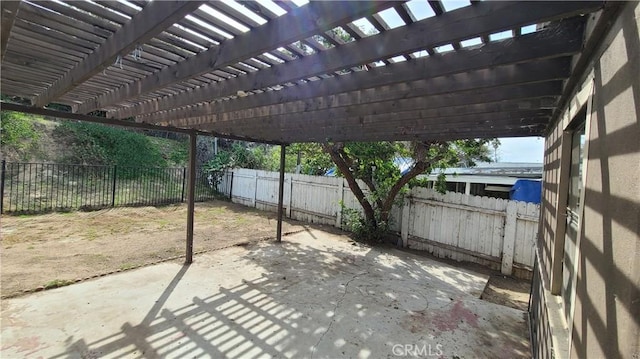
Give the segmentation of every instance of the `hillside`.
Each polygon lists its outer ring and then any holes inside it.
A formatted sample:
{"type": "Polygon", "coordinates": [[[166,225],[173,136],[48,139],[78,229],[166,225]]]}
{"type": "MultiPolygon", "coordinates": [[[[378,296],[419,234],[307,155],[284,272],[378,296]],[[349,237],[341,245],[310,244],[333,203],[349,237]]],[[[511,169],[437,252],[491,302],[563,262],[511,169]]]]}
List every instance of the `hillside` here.
{"type": "Polygon", "coordinates": [[[40,116],[9,112],[2,112],[0,139],[0,151],[2,159],[15,162],[33,162],[66,163],[94,165],[109,165],[163,167],[185,166],[188,155],[188,142],[185,136],[155,131],[146,131],[117,128],[96,124],[46,118],[40,116]]]}

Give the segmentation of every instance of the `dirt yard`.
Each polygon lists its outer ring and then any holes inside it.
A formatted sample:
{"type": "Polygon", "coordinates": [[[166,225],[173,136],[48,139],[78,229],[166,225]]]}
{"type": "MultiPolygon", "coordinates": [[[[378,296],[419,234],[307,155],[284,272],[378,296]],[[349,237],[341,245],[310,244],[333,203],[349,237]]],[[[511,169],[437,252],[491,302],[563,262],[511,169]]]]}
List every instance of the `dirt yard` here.
{"type": "MultiPolygon", "coordinates": [[[[186,204],[162,207],[117,208],[92,212],[77,212],[27,216],[2,216],[0,232],[2,245],[1,264],[1,296],[8,297],[36,289],[56,287],[95,276],[138,267],[147,264],[183,256],[185,251],[186,215],[186,204]]],[[[257,211],[247,207],[227,202],[196,203],[194,249],[196,253],[230,246],[276,236],[276,214],[257,211]]],[[[283,224],[283,232],[296,232],[304,228],[300,222],[288,221],[283,224]]]]}
{"type": "MultiPolygon", "coordinates": [[[[163,207],[120,208],[89,212],[77,212],[27,216],[2,216],[0,223],[1,247],[1,297],[7,298],[31,291],[52,288],[93,277],[130,269],[166,260],[182,261],[185,249],[186,205],[163,207]]],[[[196,204],[194,252],[199,253],[274,237],[276,228],[275,213],[264,212],[228,202],[217,201],[196,204]]],[[[467,268],[490,276],[489,282],[482,295],[483,300],[526,311],[529,294],[529,282],[502,276],[479,265],[436,259],[452,265],[467,268]]],[[[297,232],[313,226],[295,221],[285,221],[283,228],[284,233],[297,232]]],[[[341,232],[334,228],[323,226],[322,230],[341,232]]]]}

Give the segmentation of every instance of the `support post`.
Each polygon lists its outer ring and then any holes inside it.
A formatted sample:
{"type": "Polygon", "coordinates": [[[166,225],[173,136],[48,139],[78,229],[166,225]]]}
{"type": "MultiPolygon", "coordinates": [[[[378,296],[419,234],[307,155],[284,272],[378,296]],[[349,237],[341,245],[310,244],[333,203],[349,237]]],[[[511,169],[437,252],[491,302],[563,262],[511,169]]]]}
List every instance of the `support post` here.
{"type": "Polygon", "coordinates": [[[193,132],[189,134],[190,139],[189,160],[188,167],[189,165],[188,178],[188,195],[187,224],[186,253],[185,264],[191,264],[193,261],[193,247],[194,225],[194,213],[195,191],[196,163],[196,144],[197,134],[193,132]]]}
{"type": "Polygon", "coordinates": [[[504,233],[502,254],[501,273],[505,275],[512,275],[514,251],[516,236],[517,207],[516,201],[509,201],[506,208],[506,217],[504,233]]]}
{"type": "Polygon", "coordinates": [[[0,179],[0,214],[2,213],[3,209],[4,192],[5,184],[6,161],[7,160],[2,160],[2,171],[0,179]]]}
{"type": "Polygon", "coordinates": [[[282,236],[282,228],[283,210],[284,188],[285,166],[285,153],[286,145],[281,145],[280,162],[279,190],[278,197],[277,227],[277,233],[276,237],[278,242],[281,242],[282,236]]]}

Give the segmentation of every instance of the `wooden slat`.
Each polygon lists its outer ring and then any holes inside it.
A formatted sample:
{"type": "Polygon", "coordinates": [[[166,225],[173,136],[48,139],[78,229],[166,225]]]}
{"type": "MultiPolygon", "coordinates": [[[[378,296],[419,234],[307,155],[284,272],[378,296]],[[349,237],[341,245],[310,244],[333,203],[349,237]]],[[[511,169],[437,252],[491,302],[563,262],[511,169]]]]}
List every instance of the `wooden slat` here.
{"type": "MultiPolygon", "coordinates": [[[[417,97],[409,99],[398,98],[394,100],[354,106],[347,106],[309,112],[298,112],[270,115],[263,113],[259,116],[237,119],[230,118],[223,121],[210,121],[216,124],[229,124],[226,126],[254,126],[258,124],[280,128],[289,124],[299,124],[303,127],[307,125],[311,126],[319,124],[323,125],[338,123],[345,127],[362,125],[364,123],[373,123],[374,119],[379,118],[383,121],[381,125],[388,123],[402,124],[404,118],[423,117],[427,118],[454,115],[460,113],[479,111],[479,108],[464,109],[464,107],[476,104],[487,104],[524,99],[559,96],[561,92],[561,82],[556,81],[540,83],[502,86],[496,88],[471,90],[453,94],[443,94],[417,97]]],[[[189,126],[195,125],[192,121],[189,126]]]]}
{"type": "Polygon", "coordinates": [[[2,1],[0,4],[1,20],[2,22],[0,28],[0,59],[4,59],[5,52],[14,22],[20,6],[20,1],[2,1]]]}
{"type": "MultiPolygon", "coordinates": [[[[307,116],[312,117],[317,113],[320,118],[324,116],[333,117],[339,114],[360,115],[375,113],[389,112],[386,108],[396,111],[405,111],[435,107],[437,96],[444,96],[447,100],[445,106],[457,106],[451,103],[452,95],[460,95],[459,102],[465,103],[464,97],[476,96],[483,101],[488,101],[487,95],[490,88],[509,86],[516,89],[514,96],[518,93],[518,85],[525,85],[532,82],[561,80],[567,76],[568,69],[553,69],[549,72],[541,71],[519,71],[514,74],[508,73],[512,66],[500,69],[490,69],[475,73],[468,73],[442,77],[430,80],[423,80],[405,84],[349,93],[344,93],[302,101],[286,102],[276,105],[264,106],[238,111],[207,115],[203,114],[198,116],[203,116],[211,122],[218,122],[246,118],[254,118],[264,116],[272,117],[280,115],[290,115],[302,112],[307,116]],[[332,110],[328,114],[325,110],[332,110]]],[[[168,123],[186,126],[200,122],[188,118],[203,118],[185,113],[185,118],[168,123]]],[[[137,120],[163,124],[168,122],[159,120],[154,116],[137,119],[137,120]]],[[[559,90],[554,88],[553,92],[545,92],[541,96],[553,96],[559,94],[559,90]]],[[[498,98],[491,101],[501,101],[505,98],[498,98]]],[[[476,100],[470,100],[466,103],[474,103],[476,100]]],[[[191,113],[197,114],[198,110],[191,113]]]]}
{"type": "MultiPolygon", "coordinates": [[[[437,57],[427,57],[351,74],[347,76],[312,82],[278,91],[251,96],[221,103],[213,103],[200,107],[195,111],[190,108],[179,109],[153,114],[156,119],[165,121],[214,113],[230,112],[250,108],[307,99],[340,93],[432,78],[490,67],[531,61],[539,57],[546,58],[573,54],[581,49],[580,41],[566,41],[557,31],[544,31],[527,35],[511,42],[495,42],[478,49],[462,50],[437,57]]],[[[475,72],[468,75],[461,74],[451,79],[432,80],[433,88],[456,91],[473,79],[473,86],[481,86],[481,82],[489,86],[510,77],[516,80],[529,76],[523,73],[528,70],[532,75],[546,77],[545,72],[550,75],[566,77],[568,73],[568,65],[565,59],[527,66],[522,64],[523,71],[518,71],[518,66],[513,66],[502,69],[475,72]]]]}
{"type": "Polygon", "coordinates": [[[22,1],[20,8],[20,13],[19,18],[50,28],[67,34],[73,36],[93,42],[100,43],[104,42],[105,38],[96,34],[99,32],[92,30],[92,26],[88,26],[79,22],[74,23],[73,19],[51,12],[38,8],[31,4],[22,1]]]}
{"type": "MultiPolygon", "coordinates": [[[[144,113],[155,112],[206,101],[217,98],[234,94],[238,91],[249,91],[347,68],[352,66],[369,62],[381,57],[388,58],[400,53],[404,53],[433,45],[449,43],[453,40],[473,36],[478,33],[486,33],[505,28],[509,28],[541,18],[548,19],[574,14],[596,6],[593,2],[582,3],[574,2],[555,3],[542,7],[533,3],[522,3],[484,2],[476,6],[463,8],[437,17],[428,18],[409,26],[401,27],[373,36],[300,59],[296,61],[235,79],[215,86],[206,86],[192,92],[170,98],[159,99],[151,103],[141,103],[118,115],[126,117],[144,113]],[[422,34],[427,32],[431,35],[426,39],[422,34]],[[466,26],[458,26],[463,21],[466,26]]],[[[581,42],[582,26],[574,21],[561,22],[555,30],[566,41],[568,46],[581,42]]]]}
{"type": "Polygon", "coordinates": [[[112,63],[116,57],[122,54],[126,54],[139,44],[144,43],[173,24],[186,15],[199,7],[202,2],[198,1],[181,2],[167,1],[159,1],[150,4],[132,18],[130,22],[125,25],[105,41],[105,43],[81,62],[65,76],[60,79],[44,93],[35,99],[34,105],[38,107],[44,106],[77,86],[112,63]]]}
{"type": "MultiPolygon", "coordinates": [[[[253,19],[248,17],[227,4],[221,1],[214,1],[207,4],[216,10],[220,11],[231,18],[248,27],[252,28],[262,25],[253,19]]],[[[258,17],[264,18],[264,16],[260,16],[258,17]]]]}
{"type": "Polygon", "coordinates": [[[176,65],[168,68],[151,77],[104,95],[91,102],[79,107],[78,112],[87,112],[132,98],[184,79],[196,76],[215,69],[231,65],[235,63],[261,54],[268,50],[292,43],[298,40],[309,36],[319,30],[324,30],[332,28],[341,23],[356,18],[362,14],[378,8],[386,6],[387,2],[370,3],[366,2],[342,3],[334,3],[314,2],[288,14],[273,20],[261,27],[259,31],[251,31],[247,33],[226,41],[218,48],[203,52],[176,65]]]}
{"type": "Polygon", "coordinates": [[[395,6],[394,7],[394,8],[400,17],[405,23],[406,24],[410,24],[416,21],[416,20],[408,10],[405,4],[399,4],[395,6]]]}

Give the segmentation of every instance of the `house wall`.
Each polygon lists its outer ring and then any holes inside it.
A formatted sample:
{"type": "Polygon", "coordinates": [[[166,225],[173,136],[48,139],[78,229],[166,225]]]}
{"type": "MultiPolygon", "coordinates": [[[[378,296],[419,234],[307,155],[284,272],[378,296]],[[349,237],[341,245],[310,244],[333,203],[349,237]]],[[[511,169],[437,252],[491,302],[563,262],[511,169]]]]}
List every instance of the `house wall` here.
{"type": "Polygon", "coordinates": [[[624,3],[622,10],[596,53],[595,59],[585,75],[581,92],[577,92],[564,114],[547,135],[546,140],[543,198],[541,209],[541,228],[538,248],[541,280],[534,292],[543,305],[532,307],[532,318],[540,318],[533,323],[534,343],[538,357],[551,357],[551,345],[555,357],[586,358],[640,358],[640,71],[640,2],[624,3]],[[558,283],[562,283],[562,276],[553,270],[562,263],[562,252],[557,244],[563,241],[565,219],[560,213],[566,206],[566,183],[568,160],[566,155],[568,138],[564,131],[581,106],[582,102],[587,103],[587,139],[583,197],[584,201],[581,228],[579,235],[575,306],[568,322],[564,321],[564,309],[554,303],[561,297],[551,294],[558,291],[558,283]],[[549,317],[556,311],[562,312],[555,324],[549,317]]]}

